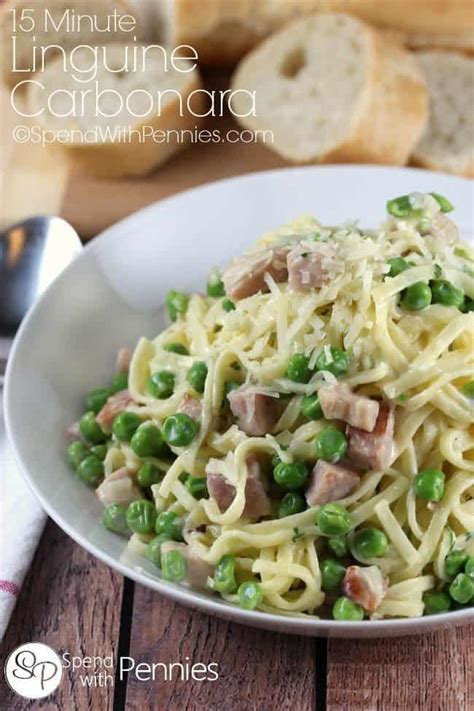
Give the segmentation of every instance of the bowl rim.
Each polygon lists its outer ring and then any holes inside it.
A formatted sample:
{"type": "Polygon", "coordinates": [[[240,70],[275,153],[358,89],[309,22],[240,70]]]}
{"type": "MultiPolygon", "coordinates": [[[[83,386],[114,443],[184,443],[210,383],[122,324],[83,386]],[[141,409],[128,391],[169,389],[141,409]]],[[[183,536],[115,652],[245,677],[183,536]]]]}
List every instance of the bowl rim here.
{"type": "MultiPolygon", "coordinates": [[[[38,307],[78,263],[92,253],[119,238],[120,229],[155,209],[159,205],[176,203],[191,193],[212,191],[216,186],[251,180],[258,181],[270,174],[309,173],[316,171],[348,171],[356,173],[363,169],[376,173],[397,172],[418,173],[425,176],[432,172],[419,168],[357,164],[338,164],[334,165],[287,167],[242,174],[192,187],[152,203],[129,215],[108,227],[87,243],[77,256],[48,287],[27,313],[14,339],[7,364],[3,397],[6,432],[16,462],[27,485],[51,519],[78,544],[92,555],[123,575],[179,603],[206,613],[229,619],[248,626],[265,628],[289,634],[354,638],[398,636],[435,631],[474,621],[474,608],[466,608],[435,615],[410,618],[392,618],[379,620],[343,621],[294,617],[256,610],[248,611],[208,595],[197,593],[188,587],[165,582],[148,574],[144,571],[115,559],[75,530],[74,526],[59,513],[40,492],[18,446],[10,416],[10,403],[13,398],[14,377],[16,354],[22,347],[23,339],[36,315],[38,307]]],[[[464,183],[474,185],[473,181],[456,176],[445,176],[464,183]]]]}

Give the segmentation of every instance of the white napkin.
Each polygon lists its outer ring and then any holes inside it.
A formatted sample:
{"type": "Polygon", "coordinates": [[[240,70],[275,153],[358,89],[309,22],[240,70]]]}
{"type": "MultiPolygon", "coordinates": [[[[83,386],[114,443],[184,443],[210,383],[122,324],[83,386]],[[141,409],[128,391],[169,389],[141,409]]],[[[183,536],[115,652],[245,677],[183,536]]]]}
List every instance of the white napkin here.
{"type": "Polygon", "coordinates": [[[3,398],[0,391],[0,479],[1,483],[0,560],[0,641],[6,629],[24,578],[32,560],[46,520],[46,515],[25,482],[13,457],[13,453],[7,441],[3,417],[3,398]]]}

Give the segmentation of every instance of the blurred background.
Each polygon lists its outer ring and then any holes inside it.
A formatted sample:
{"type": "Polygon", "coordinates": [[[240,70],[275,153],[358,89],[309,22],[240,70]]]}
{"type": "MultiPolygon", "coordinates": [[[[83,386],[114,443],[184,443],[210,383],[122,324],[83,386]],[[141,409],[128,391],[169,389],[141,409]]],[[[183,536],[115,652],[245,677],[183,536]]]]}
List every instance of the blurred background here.
{"type": "MultiPolygon", "coordinates": [[[[474,3],[469,0],[103,0],[99,3],[88,0],[31,0],[3,0],[1,9],[2,77],[1,228],[32,215],[57,214],[71,222],[83,240],[87,240],[119,219],[150,203],[184,189],[220,178],[290,165],[277,145],[241,141],[197,142],[175,148],[158,166],[138,168],[135,175],[97,177],[97,164],[107,165],[108,159],[98,145],[94,168],[78,158],[78,153],[60,145],[41,146],[30,141],[20,142],[12,137],[15,127],[30,123],[11,109],[11,91],[27,74],[12,75],[11,69],[13,36],[17,55],[21,54],[22,66],[30,68],[34,42],[29,34],[13,24],[29,6],[35,10],[37,22],[46,9],[54,18],[62,17],[65,8],[74,13],[95,13],[103,23],[115,11],[136,17],[138,39],[171,47],[184,44],[195,48],[199,57],[197,83],[209,90],[225,90],[238,66],[251,53],[256,53],[271,34],[287,31],[293,21],[316,13],[341,12],[360,19],[374,28],[382,42],[396,42],[416,58],[418,53],[435,52],[443,59],[462,58],[459,72],[455,61],[435,74],[443,74],[443,87],[427,86],[427,100],[432,118],[443,102],[454,112],[454,121],[435,129],[447,131],[454,150],[461,154],[437,163],[434,167],[472,177],[474,168],[474,3]],[[449,101],[439,94],[447,85],[450,93],[449,101]]],[[[77,44],[125,43],[129,39],[120,32],[67,32],[63,29],[56,32],[36,33],[36,46],[56,43],[69,52],[77,44]]],[[[225,135],[230,128],[240,129],[228,110],[221,116],[210,116],[200,121],[200,127],[225,135]]],[[[359,162],[374,162],[373,157],[362,153],[359,162]]],[[[407,164],[420,164],[408,150],[407,164]]],[[[144,77],[140,80],[154,84],[156,79],[144,77]]],[[[23,25],[26,30],[29,13],[27,9],[23,25]]],[[[423,119],[428,127],[429,116],[423,119]]]]}

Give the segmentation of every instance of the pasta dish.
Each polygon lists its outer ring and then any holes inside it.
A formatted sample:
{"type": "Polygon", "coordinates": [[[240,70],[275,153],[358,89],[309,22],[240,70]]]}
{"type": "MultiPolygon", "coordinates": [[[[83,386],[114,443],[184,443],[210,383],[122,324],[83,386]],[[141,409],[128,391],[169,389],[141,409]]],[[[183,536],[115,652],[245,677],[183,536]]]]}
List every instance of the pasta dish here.
{"type": "Polygon", "coordinates": [[[446,197],[435,194],[412,193],[387,201],[388,219],[376,230],[360,229],[355,222],[329,228],[306,216],[262,238],[252,249],[222,270],[211,271],[204,295],[170,291],[166,301],[171,324],[153,340],[142,338],[132,353],[122,348],[112,384],[94,389],[86,396],[86,412],[69,431],[68,460],[80,479],[93,488],[104,507],[101,521],[110,531],[130,537],[127,545],[149,559],[162,579],[205,590],[241,607],[288,615],[354,620],[421,616],[455,609],[474,603],[474,255],[447,214],[454,208],[446,197]]]}

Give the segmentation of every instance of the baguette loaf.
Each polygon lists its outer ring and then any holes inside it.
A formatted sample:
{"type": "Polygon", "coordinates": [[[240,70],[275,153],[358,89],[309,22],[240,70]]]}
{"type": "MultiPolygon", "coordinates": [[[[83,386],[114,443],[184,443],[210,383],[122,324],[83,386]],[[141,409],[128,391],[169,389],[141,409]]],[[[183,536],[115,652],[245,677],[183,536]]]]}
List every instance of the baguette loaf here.
{"type": "MultiPolygon", "coordinates": [[[[165,69],[161,54],[147,54],[145,71],[122,71],[126,46],[121,44],[106,45],[106,66],[100,53],[97,76],[90,74],[90,80],[77,80],[75,71],[69,70],[64,72],[61,58],[52,59],[41,76],[41,82],[28,85],[26,100],[30,115],[36,115],[34,120],[42,129],[54,131],[57,141],[78,167],[95,176],[111,178],[146,174],[165,161],[190,139],[189,133],[200,123],[204,102],[202,91],[189,96],[201,87],[198,69],[185,73],[175,71],[169,64],[165,69]],[[151,135],[151,131],[172,131],[168,137],[151,135]],[[58,135],[57,131],[68,131],[67,140],[58,135]],[[104,93],[100,100],[100,109],[97,103],[97,90],[104,93]],[[143,127],[147,127],[147,135],[142,134],[143,127]]],[[[84,49],[75,52],[75,68],[90,67],[90,53],[84,49]]],[[[186,60],[180,58],[180,68],[193,66],[186,60]]]]}
{"type": "MultiPolygon", "coordinates": [[[[298,163],[329,162],[355,162],[405,164],[419,138],[427,117],[427,92],[422,76],[412,55],[399,45],[352,16],[340,14],[318,14],[295,21],[265,41],[241,61],[232,80],[232,90],[256,91],[256,114],[239,119],[244,126],[253,130],[261,129],[273,131],[273,143],[266,144],[290,161],[298,163]]],[[[233,110],[239,117],[249,112],[245,92],[234,94],[233,110]]]]}
{"type": "Polygon", "coordinates": [[[430,100],[430,114],[429,121],[413,154],[413,159],[417,164],[431,169],[444,171],[474,178],[474,59],[453,53],[432,51],[416,55],[427,80],[430,100]]]}
{"type": "MultiPolygon", "coordinates": [[[[140,17],[136,12],[136,8],[131,0],[73,0],[34,0],[8,0],[0,10],[0,61],[4,83],[12,86],[29,77],[28,72],[33,71],[33,49],[58,45],[66,51],[78,45],[94,45],[122,41],[132,41],[133,36],[142,37],[140,17]],[[107,19],[115,10],[122,15],[130,14],[137,19],[137,31],[98,32],[94,31],[88,18],[79,24],[81,30],[77,31],[71,19],[73,14],[96,18],[99,27],[106,27],[107,19]],[[13,71],[15,62],[16,69],[27,70],[21,72],[13,71]],[[13,9],[15,12],[16,28],[14,24],[13,9]],[[59,27],[58,32],[54,30],[54,25],[59,27]],[[33,22],[35,27],[29,32],[33,22]],[[13,36],[16,43],[14,47],[13,36]]],[[[47,61],[53,56],[54,50],[48,50],[46,54],[47,61]]]]}
{"type": "Polygon", "coordinates": [[[341,12],[351,14],[378,27],[402,32],[409,44],[428,46],[461,46],[466,49],[473,48],[474,21],[472,0],[159,0],[157,7],[161,15],[158,25],[165,28],[169,45],[189,44],[197,49],[201,61],[210,64],[234,64],[262,39],[294,19],[316,12],[341,12]]]}

